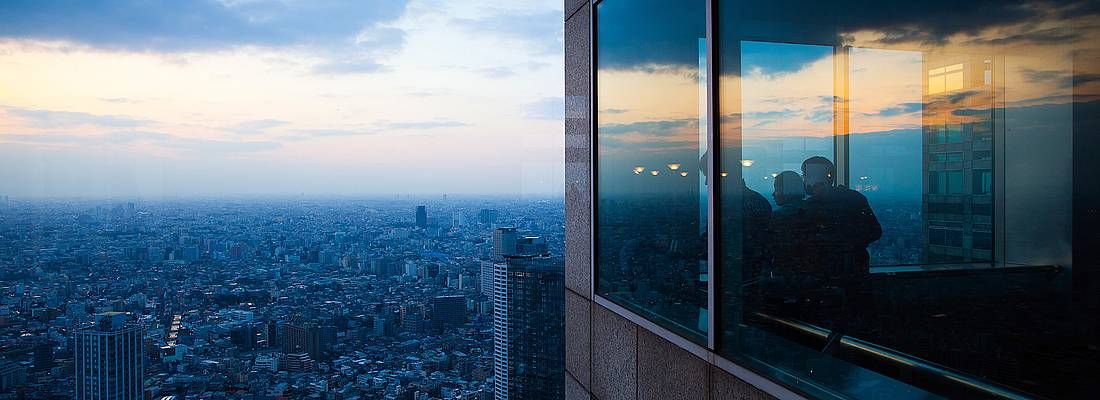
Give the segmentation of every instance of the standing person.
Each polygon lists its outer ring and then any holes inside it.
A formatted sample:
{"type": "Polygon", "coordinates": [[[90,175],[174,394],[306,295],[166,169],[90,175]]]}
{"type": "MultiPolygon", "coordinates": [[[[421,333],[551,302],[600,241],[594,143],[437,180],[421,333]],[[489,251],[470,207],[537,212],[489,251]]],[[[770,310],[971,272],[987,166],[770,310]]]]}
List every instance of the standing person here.
{"type": "Polygon", "coordinates": [[[857,309],[869,306],[870,300],[869,270],[870,258],[867,247],[882,236],[881,227],[865,196],[858,192],[835,183],[836,169],[833,163],[825,157],[815,156],[804,161],[801,168],[808,198],[805,202],[805,208],[810,219],[822,269],[825,274],[825,285],[839,289],[839,298],[834,298],[836,311],[833,316],[835,328],[826,346],[827,350],[836,342],[858,314],[857,309]]]}
{"type": "Polygon", "coordinates": [[[766,285],[765,302],[779,307],[780,312],[786,316],[799,318],[808,299],[814,298],[813,291],[821,285],[822,271],[817,259],[818,253],[814,248],[813,227],[805,209],[805,189],[803,179],[797,172],[785,171],[775,176],[773,197],[778,207],[772,214],[770,228],[771,267],[766,275],[769,279],[766,285]]]}

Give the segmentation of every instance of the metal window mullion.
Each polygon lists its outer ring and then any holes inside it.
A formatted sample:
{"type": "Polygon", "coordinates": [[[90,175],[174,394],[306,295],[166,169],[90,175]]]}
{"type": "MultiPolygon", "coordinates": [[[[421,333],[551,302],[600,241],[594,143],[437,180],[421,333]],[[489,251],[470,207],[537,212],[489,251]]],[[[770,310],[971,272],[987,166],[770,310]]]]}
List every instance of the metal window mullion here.
{"type": "Polygon", "coordinates": [[[590,1],[588,41],[589,45],[589,63],[588,120],[590,128],[589,137],[589,192],[590,206],[589,214],[590,222],[589,226],[590,252],[589,297],[595,296],[597,287],[598,276],[597,229],[598,225],[597,202],[598,198],[597,187],[597,180],[598,176],[597,169],[597,123],[596,118],[597,104],[596,83],[597,61],[596,13],[599,0],[590,1]]]}
{"type": "Polygon", "coordinates": [[[717,97],[716,88],[718,80],[717,41],[717,25],[716,14],[717,0],[706,0],[706,47],[707,69],[706,74],[707,96],[706,100],[707,146],[710,156],[708,160],[708,212],[707,240],[708,244],[708,280],[707,284],[708,314],[707,347],[712,350],[717,350],[719,337],[718,331],[719,323],[718,319],[720,304],[718,297],[720,292],[719,280],[720,270],[718,266],[720,259],[718,255],[719,247],[718,239],[719,207],[718,208],[720,182],[719,177],[719,147],[717,119],[717,97]]]}

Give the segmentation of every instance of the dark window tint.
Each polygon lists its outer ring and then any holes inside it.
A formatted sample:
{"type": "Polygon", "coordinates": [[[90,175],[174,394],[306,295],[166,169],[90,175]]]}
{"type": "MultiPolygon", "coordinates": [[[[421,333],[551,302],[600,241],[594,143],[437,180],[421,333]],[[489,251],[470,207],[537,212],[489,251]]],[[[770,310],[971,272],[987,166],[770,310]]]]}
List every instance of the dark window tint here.
{"type": "Polygon", "coordinates": [[[598,3],[597,16],[597,175],[597,293],[697,342],[706,343],[708,324],[707,293],[708,276],[707,251],[707,186],[709,177],[705,162],[707,158],[705,1],[680,2],[611,0],[598,3]]]}

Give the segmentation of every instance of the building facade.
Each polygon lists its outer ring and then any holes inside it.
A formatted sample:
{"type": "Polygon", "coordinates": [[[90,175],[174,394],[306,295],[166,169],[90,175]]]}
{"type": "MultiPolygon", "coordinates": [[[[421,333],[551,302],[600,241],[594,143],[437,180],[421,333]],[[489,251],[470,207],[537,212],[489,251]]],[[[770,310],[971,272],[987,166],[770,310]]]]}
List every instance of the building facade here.
{"type": "Polygon", "coordinates": [[[416,207],[415,220],[415,226],[419,228],[426,228],[428,225],[428,219],[427,215],[426,206],[421,205],[416,207]]]}
{"type": "Polygon", "coordinates": [[[144,398],[144,327],[129,320],[129,315],[120,313],[100,315],[96,325],[77,331],[74,336],[75,399],[84,400],[140,400],[144,398]]]}
{"type": "Polygon", "coordinates": [[[433,328],[439,330],[451,327],[461,326],[467,322],[466,313],[466,297],[463,295],[448,295],[444,296],[437,296],[433,298],[432,318],[433,328]]]}
{"type": "Polygon", "coordinates": [[[562,329],[564,313],[563,292],[557,289],[563,287],[563,272],[560,258],[540,256],[516,256],[496,265],[493,322],[494,350],[494,391],[496,400],[519,399],[559,399],[563,397],[564,386],[560,373],[564,367],[564,341],[562,329]]]}
{"type": "Polygon", "coordinates": [[[1100,146],[1100,12],[1087,1],[935,2],[767,2],[736,0],[570,0],[565,2],[565,79],[566,244],[565,265],[566,399],[919,398],[1089,398],[1100,390],[1092,375],[1100,366],[1100,234],[1100,189],[1092,182],[1100,146]]]}

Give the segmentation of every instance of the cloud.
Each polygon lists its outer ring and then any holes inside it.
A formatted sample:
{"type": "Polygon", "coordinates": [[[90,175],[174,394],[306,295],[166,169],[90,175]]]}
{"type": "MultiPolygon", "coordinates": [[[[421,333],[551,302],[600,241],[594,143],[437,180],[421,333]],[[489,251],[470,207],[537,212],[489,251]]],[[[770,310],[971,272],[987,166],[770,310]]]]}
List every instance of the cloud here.
{"type": "Polygon", "coordinates": [[[1021,68],[1020,72],[1029,83],[1038,83],[1055,82],[1059,88],[1068,88],[1081,86],[1091,82],[1100,81],[1100,74],[1082,73],[1084,74],[1074,74],[1068,71],[1054,70],[1038,70],[1027,68],[1021,68]]]}
{"type": "Polygon", "coordinates": [[[704,3],[674,4],[661,0],[601,2],[599,12],[599,20],[616,22],[600,25],[597,41],[599,45],[599,65],[601,69],[634,70],[643,67],[654,70],[688,68],[697,68],[699,56],[698,40],[705,37],[706,20],[704,3]]]}
{"type": "Polygon", "coordinates": [[[123,145],[138,142],[148,142],[165,149],[203,154],[216,153],[222,154],[274,150],[282,147],[281,143],[270,141],[235,141],[182,137],[158,132],[146,131],[118,131],[100,135],[83,135],[48,133],[44,134],[0,134],[0,141],[37,144],[58,144],[86,146],[98,146],[106,144],[115,145],[123,145]]]}
{"type": "Polygon", "coordinates": [[[119,97],[101,97],[97,99],[105,103],[121,104],[136,104],[148,101],[144,99],[139,99],[119,97]]]}
{"type": "Polygon", "coordinates": [[[8,0],[0,10],[0,38],[72,42],[103,49],[134,51],[176,52],[212,50],[240,46],[330,45],[336,43],[358,43],[371,47],[400,46],[401,35],[391,31],[363,36],[363,30],[396,20],[405,10],[407,2],[400,0],[336,1],[332,0],[232,1],[197,0],[187,1],[107,0],[66,1],[62,0],[8,0]]]}
{"type": "Polygon", "coordinates": [[[1081,74],[1075,75],[1070,80],[1070,85],[1074,87],[1082,86],[1088,83],[1100,81],[1100,74],[1090,73],[1085,74],[1081,74]]]}
{"type": "Polygon", "coordinates": [[[362,130],[350,129],[306,129],[304,130],[296,130],[296,135],[288,137],[288,139],[295,140],[302,140],[320,137],[343,137],[369,135],[376,134],[377,131],[361,129],[362,130]]]}
{"type": "Polygon", "coordinates": [[[642,121],[637,122],[601,125],[598,129],[599,135],[622,135],[631,133],[635,133],[659,135],[672,135],[686,128],[698,127],[698,119],[676,119],[674,120],[642,121]]]}
{"type": "Polygon", "coordinates": [[[564,119],[565,101],[564,97],[546,97],[527,104],[524,108],[525,116],[531,119],[560,120],[564,119]]]}
{"type": "Polygon", "coordinates": [[[797,115],[802,112],[801,110],[787,109],[782,110],[760,111],[743,113],[743,117],[747,119],[762,119],[786,117],[792,117],[797,115]]]}
{"type": "Polygon", "coordinates": [[[492,67],[489,67],[477,69],[478,72],[484,76],[495,79],[504,78],[510,77],[516,74],[516,71],[512,68],[500,66],[496,66],[492,67]]]}
{"type": "Polygon", "coordinates": [[[266,130],[288,124],[290,122],[274,119],[261,119],[257,120],[244,121],[228,128],[229,131],[244,135],[257,135],[265,133],[266,130]]]}
{"type": "Polygon", "coordinates": [[[127,143],[140,141],[165,142],[174,139],[172,135],[157,132],[147,131],[121,131],[107,134],[104,140],[113,143],[127,143]]]}
{"type": "Polygon", "coordinates": [[[915,102],[917,103],[903,103],[893,106],[881,109],[874,113],[864,113],[864,115],[871,116],[886,117],[890,117],[912,113],[918,112],[923,110],[924,103],[915,102]]]}
{"type": "Polygon", "coordinates": [[[561,21],[563,17],[560,9],[542,12],[528,13],[504,13],[478,19],[460,18],[451,19],[451,24],[467,30],[478,35],[489,35],[524,42],[532,46],[535,53],[542,54],[558,54],[563,46],[564,26],[561,21]]]}
{"type": "Polygon", "coordinates": [[[971,91],[966,91],[949,94],[948,98],[949,102],[953,104],[957,104],[969,98],[983,93],[979,90],[969,90],[971,91]]]}
{"type": "Polygon", "coordinates": [[[383,122],[367,127],[325,128],[295,130],[294,134],[283,138],[290,140],[307,140],[312,138],[361,136],[381,134],[393,131],[420,131],[469,126],[469,124],[460,121],[444,120],[429,120],[423,121],[383,122]]]}
{"type": "Polygon", "coordinates": [[[0,106],[7,114],[24,120],[35,128],[52,129],[70,128],[82,126],[94,126],[110,128],[132,128],[146,125],[149,121],[124,116],[108,115],[98,115],[80,112],[57,111],[38,109],[30,109],[14,107],[6,107],[0,106]]]}
{"type": "Polygon", "coordinates": [[[388,130],[418,130],[431,129],[448,128],[468,126],[468,124],[460,121],[444,120],[432,120],[430,121],[393,122],[388,122],[381,124],[381,129],[388,130]]]}
{"type": "Polygon", "coordinates": [[[756,42],[746,41],[741,43],[741,67],[743,71],[750,71],[768,77],[798,72],[818,60],[832,56],[833,48],[825,46],[779,43],[756,42]]]}
{"type": "Polygon", "coordinates": [[[263,151],[276,150],[282,147],[281,143],[273,141],[232,141],[205,139],[187,138],[182,138],[176,137],[164,143],[164,146],[181,150],[193,152],[200,154],[219,153],[234,153],[257,152],[263,151]]]}
{"type": "Polygon", "coordinates": [[[319,63],[313,67],[312,72],[319,75],[336,75],[365,74],[383,72],[390,70],[387,66],[370,60],[360,60],[356,61],[332,61],[319,63]]]}

